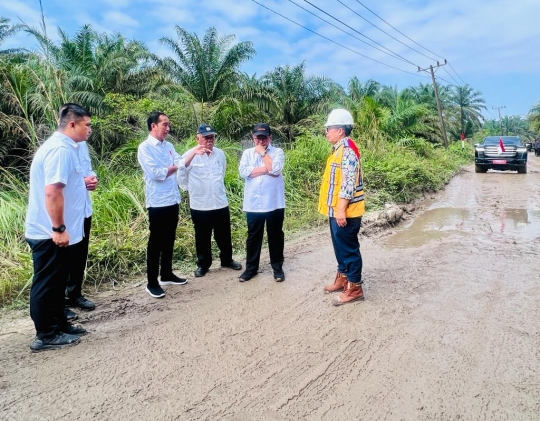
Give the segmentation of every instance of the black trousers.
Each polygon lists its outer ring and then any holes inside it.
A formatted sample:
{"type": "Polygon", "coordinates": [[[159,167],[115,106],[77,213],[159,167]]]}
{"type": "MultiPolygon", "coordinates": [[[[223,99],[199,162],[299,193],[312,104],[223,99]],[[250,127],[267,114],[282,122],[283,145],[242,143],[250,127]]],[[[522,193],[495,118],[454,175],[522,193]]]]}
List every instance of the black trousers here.
{"type": "Polygon", "coordinates": [[[277,273],[282,272],[282,267],[284,259],[284,234],[283,229],[284,213],[285,209],[278,209],[268,212],[246,212],[248,234],[246,242],[246,272],[253,274],[258,273],[265,223],[267,234],[271,267],[277,273]]]}
{"type": "Polygon", "coordinates": [[[212,230],[214,233],[214,238],[220,251],[220,257],[221,265],[229,265],[232,261],[232,244],[229,206],[221,209],[203,211],[191,209],[190,210],[195,232],[195,241],[197,257],[197,266],[207,270],[212,264],[212,255],[211,244],[212,230]]]}
{"type": "Polygon", "coordinates": [[[149,224],[150,234],[147,247],[147,277],[149,286],[158,286],[158,274],[165,279],[169,278],[173,275],[172,268],[172,260],[174,244],[179,217],[178,218],[179,204],[163,207],[152,207],[148,208],[149,216],[149,224]]]}
{"type": "Polygon", "coordinates": [[[53,337],[67,322],[64,312],[64,294],[69,268],[69,247],[58,247],[51,239],[41,240],[26,239],[32,251],[34,274],[30,294],[30,314],[35,326],[38,339],[45,339],[53,337]]]}
{"type": "Polygon", "coordinates": [[[92,218],[90,217],[84,219],[84,237],[79,243],[69,246],[70,254],[70,264],[65,295],[68,298],[75,299],[82,296],[82,288],[88,255],[89,243],[89,238],[92,218]]]}

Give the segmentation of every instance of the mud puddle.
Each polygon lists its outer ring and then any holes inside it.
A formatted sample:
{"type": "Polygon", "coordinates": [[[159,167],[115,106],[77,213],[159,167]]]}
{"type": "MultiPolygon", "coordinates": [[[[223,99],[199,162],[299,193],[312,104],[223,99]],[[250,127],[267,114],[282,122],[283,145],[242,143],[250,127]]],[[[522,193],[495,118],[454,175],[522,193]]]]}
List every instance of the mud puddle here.
{"type": "Polygon", "coordinates": [[[474,242],[479,224],[487,223],[489,227],[489,237],[494,239],[494,244],[502,240],[528,244],[540,237],[540,211],[534,211],[523,209],[503,209],[496,214],[480,215],[472,209],[446,208],[429,209],[412,221],[407,221],[396,233],[381,240],[381,244],[388,249],[395,248],[401,248],[418,247],[433,241],[437,241],[453,239],[458,242],[474,242]]]}

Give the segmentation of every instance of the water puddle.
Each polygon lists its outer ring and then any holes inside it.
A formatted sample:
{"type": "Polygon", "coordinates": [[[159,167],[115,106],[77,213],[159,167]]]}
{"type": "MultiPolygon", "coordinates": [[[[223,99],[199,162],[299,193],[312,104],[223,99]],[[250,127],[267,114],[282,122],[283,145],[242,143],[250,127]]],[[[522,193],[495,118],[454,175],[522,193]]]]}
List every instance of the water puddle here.
{"type": "Polygon", "coordinates": [[[496,242],[511,242],[522,243],[540,240],[540,211],[521,209],[505,209],[501,211],[490,209],[483,210],[479,209],[474,210],[458,208],[443,207],[429,209],[412,221],[407,223],[393,235],[381,239],[381,244],[387,248],[400,248],[419,247],[430,242],[446,240],[455,237],[456,241],[463,241],[464,237],[469,238],[480,237],[479,241],[488,238],[496,242]]]}

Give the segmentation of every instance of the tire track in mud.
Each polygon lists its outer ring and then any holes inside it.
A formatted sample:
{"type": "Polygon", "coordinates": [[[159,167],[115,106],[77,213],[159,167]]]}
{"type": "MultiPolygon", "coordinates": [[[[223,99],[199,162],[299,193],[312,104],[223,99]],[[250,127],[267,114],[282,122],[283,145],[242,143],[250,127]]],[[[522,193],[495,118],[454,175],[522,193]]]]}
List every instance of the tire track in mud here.
{"type": "Polygon", "coordinates": [[[26,351],[33,332],[28,319],[3,322],[0,328],[0,420],[50,419],[263,420],[397,420],[501,419],[537,420],[540,398],[540,277],[536,277],[540,240],[534,229],[540,216],[540,198],[533,172],[540,160],[525,175],[464,172],[424,206],[427,211],[402,226],[377,235],[378,228],[363,227],[371,236],[361,238],[366,296],[365,302],[339,307],[331,306],[332,295],[322,293],[323,285],[334,280],[335,264],[327,229],[286,242],[286,280],[282,285],[274,282],[265,252],[261,263],[262,272],[250,282],[239,284],[233,271],[218,268],[182,287],[169,287],[164,300],[153,300],[143,292],[143,286],[127,291],[111,291],[96,298],[98,309],[80,317],[91,333],[75,348],[32,355],[26,351]],[[408,242],[416,225],[435,234],[418,244],[408,242]],[[425,219],[431,217],[444,218],[435,224],[425,219]],[[459,217],[444,221],[445,212],[459,217]]]}

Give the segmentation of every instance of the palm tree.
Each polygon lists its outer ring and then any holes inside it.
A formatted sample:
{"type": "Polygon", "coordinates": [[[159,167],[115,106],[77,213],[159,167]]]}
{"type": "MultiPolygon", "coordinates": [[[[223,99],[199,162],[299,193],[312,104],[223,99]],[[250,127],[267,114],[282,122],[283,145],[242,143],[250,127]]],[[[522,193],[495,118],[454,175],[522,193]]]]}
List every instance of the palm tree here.
{"type": "Polygon", "coordinates": [[[504,135],[516,136],[520,136],[524,140],[530,140],[535,138],[535,134],[533,130],[530,129],[529,120],[516,115],[510,116],[504,116],[501,121],[504,135]]]}
{"type": "Polygon", "coordinates": [[[26,27],[27,32],[35,36],[41,46],[44,53],[44,59],[49,62],[62,74],[64,79],[63,88],[69,92],[71,100],[79,102],[94,113],[99,114],[103,112],[103,99],[107,93],[129,94],[138,97],[150,92],[159,78],[159,70],[150,64],[153,57],[142,43],[135,41],[129,41],[119,34],[110,35],[97,33],[90,25],[83,25],[72,38],[59,27],[58,30],[60,41],[55,43],[45,35],[45,31],[26,27]]]}
{"type": "Polygon", "coordinates": [[[467,124],[471,127],[478,129],[482,126],[483,118],[481,111],[486,109],[485,102],[480,91],[474,90],[470,85],[466,84],[466,85],[457,86],[453,87],[450,97],[454,108],[459,112],[459,119],[461,132],[468,136],[473,134],[466,132],[467,124]]]}
{"type": "Polygon", "coordinates": [[[264,106],[269,115],[271,123],[277,132],[283,136],[288,141],[292,141],[299,132],[300,127],[310,125],[313,121],[310,117],[328,112],[331,104],[343,93],[341,88],[329,78],[305,75],[305,62],[295,66],[279,66],[263,75],[258,82],[258,88],[251,90],[251,98],[264,106]]]}
{"type": "Polygon", "coordinates": [[[360,101],[363,97],[370,97],[374,98],[381,88],[380,83],[370,79],[364,83],[360,82],[358,78],[355,76],[349,80],[348,87],[348,96],[352,101],[356,102],[360,101]]]}
{"type": "MultiPolygon", "coordinates": [[[[7,38],[13,35],[21,29],[21,25],[10,25],[10,19],[0,16],[0,47],[7,38]]],[[[7,50],[0,50],[0,56],[20,51],[19,49],[9,49],[7,50]]]]}
{"type": "Polygon", "coordinates": [[[418,103],[402,94],[398,94],[388,108],[390,112],[383,121],[381,127],[390,139],[397,141],[405,138],[416,137],[421,137],[427,139],[432,139],[434,135],[434,131],[432,125],[427,123],[433,123],[430,119],[430,111],[426,105],[418,103]]]}
{"type": "Polygon", "coordinates": [[[534,131],[540,132],[540,102],[539,102],[533,106],[529,112],[527,117],[530,123],[530,125],[531,129],[536,130],[534,131]]]}
{"type": "Polygon", "coordinates": [[[160,61],[161,68],[175,81],[179,83],[195,100],[201,103],[215,102],[231,95],[237,88],[241,75],[238,66],[255,55],[255,51],[251,42],[245,41],[233,45],[235,35],[218,36],[217,31],[214,27],[210,27],[206,32],[202,42],[195,33],[191,33],[176,25],[177,40],[166,37],[161,38],[160,42],[168,47],[173,51],[175,58],[168,57],[160,61]]]}

